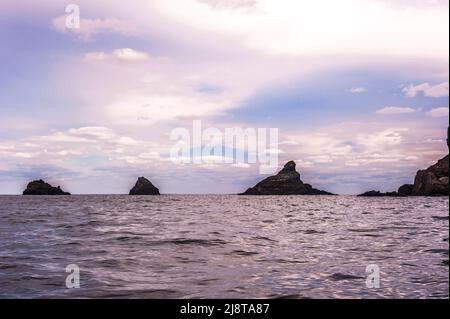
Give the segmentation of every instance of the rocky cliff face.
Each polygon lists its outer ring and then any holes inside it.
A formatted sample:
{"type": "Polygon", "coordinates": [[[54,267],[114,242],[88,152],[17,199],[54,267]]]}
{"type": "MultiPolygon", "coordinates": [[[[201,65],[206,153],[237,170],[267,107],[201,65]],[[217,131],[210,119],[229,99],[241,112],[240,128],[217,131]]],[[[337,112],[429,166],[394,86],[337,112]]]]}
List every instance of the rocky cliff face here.
{"type": "Polygon", "coordinates": [[[61,186],[54,187],[47,183],[42,180],[38,180],[29,183],[26,189],[23,193],[23,195],[70,195],[70,193],[66,192],[63,191],[60,187],[61,186]]]}
{"type": "Polygon", "coordinates": [[[246,192],[240,195],[332,195],[334,194],[312,188],[312,186],[301,181],[300,174],[296,170],[296,163],[290,160],[277,175],[269,177],[265,179],[252,188],[249,188],[246,192]]]}
{"type": "Polygon", "coordinates": [[[139,177],[135,185],[130,191],[129,195],[160,195],[159,189],[154,186],[149,180],[144,177],[139,177]]]}
{"type": "Polygon", "coordinates": [[[434,165],[425,170],[421,170],[417,173],[412,191],[412,196],[449,196],[449,155],[440,160],[434,165]]]}
{"type": "MultiPolygon", "coordinates": [[[[414,185],[403,185],[400,189],[410,186],[410,195],[415,196],[449,196],[449,155],[440,160],[435,164],[431,166],[425,170],[418,171],[414,181],[414,185]]],[[[448,137],[449,133],[447,133],[447,144],[449,147],[449,139],[448,137]]]]}

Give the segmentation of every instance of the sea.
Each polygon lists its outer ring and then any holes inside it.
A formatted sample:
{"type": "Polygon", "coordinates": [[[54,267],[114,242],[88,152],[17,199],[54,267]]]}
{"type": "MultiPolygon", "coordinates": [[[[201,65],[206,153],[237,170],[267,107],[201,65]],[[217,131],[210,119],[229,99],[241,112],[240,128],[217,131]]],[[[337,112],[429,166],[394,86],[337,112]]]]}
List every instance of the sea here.
{"type": "Polygon", "coordinates": [[[119,195],[74,195],[70,196],[0,196],[0,298],[214,298],[271,298],[275,299],[386,298],[449,298],[449,197],[365,198],[350,196],[276,196],[194,195],[133,196],[119,195]]]}

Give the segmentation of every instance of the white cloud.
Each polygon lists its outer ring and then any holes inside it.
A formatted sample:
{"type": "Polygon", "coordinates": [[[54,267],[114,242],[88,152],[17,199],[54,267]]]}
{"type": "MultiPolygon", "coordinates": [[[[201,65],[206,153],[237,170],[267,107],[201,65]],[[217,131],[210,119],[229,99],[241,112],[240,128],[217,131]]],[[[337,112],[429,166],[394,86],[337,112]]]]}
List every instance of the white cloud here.
{"type": "Polygon", "coordinates": [[[310,166],[315,163],[319,164],[330,163],[352,154],[353,149],[352,145],[347,144],[343,141],[327,134],[313,134],[305,134],[289,136],[287,141],[283,141],[280,145],[290,145],[283,151],[287,152],[286,149],[294,147],[297,155],[300,154],[304,157],[301,160],[302,163],[306,163],[310,166]]]}
{"type": "Polygon", "coordinates": [[[354,162],[357,156],[366,161],[384,162],[396,161],[400,158],[403,158],[408,155],[403,145],[404,141],[404,133],[410,131],[406,128],[388,128],[381,131],[370,133],[358,134],[353,141],[359,146],[360,151],[347,161],[354,162]]]}
{"type": "Polygon", "coordinates": [[[23,158],[31,158],[32,156],[32,154],[23,152],[19,152],[11,154],[16,157],[23,158]]]}
{"type": "Polygon", "coordinates": [[[315,156],[308,156],[307,159],[315,163],[323,164],[327,163],[331,163],[335,160],[334,159],[332,156],[328,155],[317,155],[315,156]]]}
{"type": "Polygon", "coordinates": [[[50,165],[55,165],[68,168],[72,170],[84,171],[97,164],[87,161],[79,166],[76,162],[78,157],[88,158],[93,157],[103,158],[102,162],[107,158],[109,163],[119,163],[123,161],[130,163],[130,158],[136,158],[139,164],[149,164],[161,158],[157,145],[152,142],[140,141],[127,136],[122,136],[118,134],[113,130],[105,127],[80,127],[65,131],[55,132],[49,135],[28,137],[20,140],[0,143],[0,154],[4,159],[12,158],[17,158],[10,163],[12,165],[23,165],[31,166],[46,163],[50,165]],[[18,157],[22,162],[17,162],[18,157]]]}
{"type": "Polygon", "coordinates": [[[105,140],[114,138],[115,134],[113,130],[108,128],[102,127],[80,127],[82,128],[74,129],[69,129],[68,133],[70,133],[68,135],[81,137],[86,138],[92,138],[101,139],[105,140]]]}
{"type": "Polygon", "coordinates": [[[373,150],[381,150],[387,147],[391,147],[397,145],[401,143],[403,139],[401,133],[409,130],[402,128],[397,129],[391,128],[393,129],[387,129],[380,132],[369,134],[361,134],[356,137],[356,141],[360,144],[364,146],[373,150]]]}
{"type": "Polygon", "coordinates": [[[104,52],[91,52],[86,54],[85,55],[85,60],[88,61],[103,61],[107,59],[109,55],[104,52]]]}
{"type": "Polygon", "coordinates": [[[445,97],[449,96],[449,84],[448,82],[444,82],[439,84],[433,85],[428,84],[430,83],[424,83],[417,85],[412,85],[412,84],[403,88],[403,92],[409,97],[415,97],[422,92],[425,96],[429,97],[433,97],[437,98],[441,97],[445,97]]]}
{"type": "Polygon", "coordinates": [[[388,115],[392,115],[405,114],[412,113],[416,112],[416,109],[409,107],[400,107],[392,106],[388,106],[386,107],[385,107],[376,111],[377,114],[388,115]]]}
{"type": "Polygon", "coordinates": [[[427,115],[434,118],[449,117],[449,108],[447,107],[438,107],[440,108],[435,108],[426,113],[428,114],[427,115]]]}
{"type": "Polygon", "coordinates": [[[366,88],[360,87],[353,87],[355,88],[351,88],[350,91],[351,93],[355,94],[364,93],[368,91],[366,88]]]}
{"type": "Polygon", "coordinates": [[[114,123],[130,125],[149,125],[157,122],[185,118],[203,117],[218,114],[223,110],[228,109],[227,105],[222,101],[216,101],[201,96],[183,95],[181,92],[177,94],[132,94],[126,94],[121,96],[115,101],[105,107],[106,115],[114,123]]]}
{"type": "Polygon", "coordinates": [[[130,61],[132,62],[137,61],[135,62],[141,61],[145,61],[149,59],[149,55],[147,53],[134,50],[130,48],[125,48],[123,49],[118,49],[113,52],[113,54],[118,60],[123,61],[130,61]]]}
{"type": "Polygon", "coordinates": [[[121,34],[125,36],[137,35],[137,29],[134,24],[129,21],[114,18],[100,19],[90,19],[80,18],[80,28],[66,29],[66,16],[60,16],[52,19],[52,26],[58,31],[62,33],[72,32],[80,36],[83,40],[88,41],[92,40],[95,36],[101,33],[110,32],[121,34]]]}
{"type": "Polygon", "coordinates": [[[404,163],[408,161],[414,161],[419,158],[415,156],[406,156],[398,152],[392,152],[389,154],[370,153],[358,155],[350,159],[345,162],[345,166],[358,167],[368,165],[372,165],[377,164],[375,165],[389,164],[391,165],[395,163],[404,163]]]}
{"type": "Polygon", "coordinates": [[[441,138],[443,131],[434,129],[428,130],[417,126],[417,122],[413,125],[414,129],[386,127],[378,122],[369,123],[346,122],[327,128],[327,133],[317,134],[313,132],[299,135],[290,135],[288,141],[282,142],[286,156],[282,156],[286,159],[302,157],[298,162],[299,170],[306,169],[316,175],[320,172],[324,174],[328,173],[333,174],[337,171],[344,172],[353,176],[357,175],[361,176],[367,171],[369,167],[384,172],[397,172],[401,170],[408,171],[412,179],[416,170],[428,166],[442,156],[442,151],[436,151],[437,147],[441,147],[443,143],[441,138]],[[424,136],[439,139],[439,143],[430,144],[424,136]],[[358,133],[363,131],[367,133],[358,133]]]}
{"type": "Polygon", "coordinates": [[[139,51],[129,48],[123,48],[121,49],[116,49],[110,54],[103,52],[90,52],[85,55],[85,60],[90,62],[111,60],[115,61],[130,62],[143,62],[148,61],[150,57],[148,53],[139,51]]]}
{"type": "Polygon", "coordinates": [[[237,168],[241,168],[246,169],[251,168],[251,165],[250,164],[242,163],[235,163],[237,164],[232,164],[232,167],[237,168]]]}
{"type": "Polygon", "coordinates": [[[193,29],[229,36],[236,36],[245,47],[271,54],[296,55],[306,56],[315,55],[358,54],[371,55],[377,54],[395,56],[436,57],[448,59],[448,9],[448,4],[444,3],[417,8],[413,5],[393,5],[385,1],[373,0],[323,0],[309,1],[287,0],[260,0],[250,7],[233,8],[220,6],[213,6],[194,0],[165,0],[152,3],[153,8],[159,14],[193,29]]]}

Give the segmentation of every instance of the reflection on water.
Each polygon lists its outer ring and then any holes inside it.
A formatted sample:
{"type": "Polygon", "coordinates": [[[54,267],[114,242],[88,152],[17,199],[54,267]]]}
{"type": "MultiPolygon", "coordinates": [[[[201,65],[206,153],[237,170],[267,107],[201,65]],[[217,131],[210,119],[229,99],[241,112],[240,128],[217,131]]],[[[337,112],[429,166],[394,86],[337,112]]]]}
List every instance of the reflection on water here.
{"type": "Polygon", "coordinates": [[[448,198],[376,198],[338,197],[303,197],[181,196],[152,197],[104,196],[38,197],[0,196],[0,297],[51,298],[55,297],[72,298],[85,297],[122,298],[380,298],[407,297],[449,298],[448,246],[448,198]],[[65,267],[74,263],[81,268],[81,289],[65,289],[65,267]],[[381,270],[381,288],[372,290],[366,287],[366,267],[375,263],[381,270]]]}

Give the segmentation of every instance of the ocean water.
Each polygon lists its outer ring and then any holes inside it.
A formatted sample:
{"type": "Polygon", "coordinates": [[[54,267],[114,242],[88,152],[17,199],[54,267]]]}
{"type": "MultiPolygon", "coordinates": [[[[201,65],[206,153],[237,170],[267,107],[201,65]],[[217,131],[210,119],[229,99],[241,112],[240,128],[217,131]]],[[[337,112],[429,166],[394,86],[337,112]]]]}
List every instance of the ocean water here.
{"type": "Polygon", "coordinates": [[[312,197],[293,196],[267,197],[217,196],[183,196],[136,197],[114,196],[29,197],[13,196],[0,196],[0,298],[449,298],[448,242],[449,230],[449,198],[359,198],[350,196],[312,197]],[[80,268],[80,289],[66,289],[66,267],[74,263],[80,268]],[[367,285],[367,265],[376,265],[380,271],[378,288],[367,285]]]}

